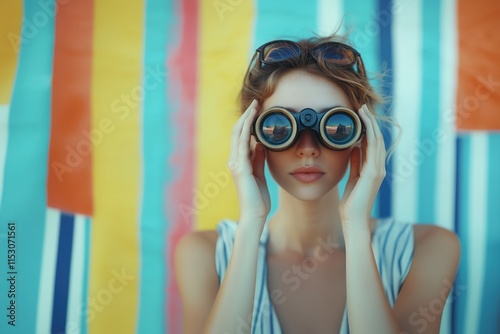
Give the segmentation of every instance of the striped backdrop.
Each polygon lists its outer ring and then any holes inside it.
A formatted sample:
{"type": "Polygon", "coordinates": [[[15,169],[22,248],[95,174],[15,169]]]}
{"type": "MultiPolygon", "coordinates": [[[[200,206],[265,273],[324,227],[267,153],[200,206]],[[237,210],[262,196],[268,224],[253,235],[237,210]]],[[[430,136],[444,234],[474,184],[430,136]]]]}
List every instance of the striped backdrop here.
{"type": "MultiPolygon", "coordinates": [[[[221,218],[238,219],[237,196],[226,167],[231,126],[239,116],[236,95],[252,51],[266,40],[332,33],[339,26],[363,56],[367,69],[373,73],[386,71],[384,82],[374,81],[374,85],[393,98],[385,110],[397,118],[404,131],[376,203],[373,215],[409,222],[433,223],[458,232],[462,247],[462,257],[456,284],[445,307],[442,333],[500,333],[500,267],[497,260],[500,253],[500,93],[500,5],[497,1],[417,0],[303,1],[183,0],[21,0],[0,2],[0,263],[0,333],[181,333],[181,306],[173,269],[173,251],[180,237],[193,229],[212,229],[221,218]]],[[[272,183],[270,188],[275,205],[278,188],[272,183]]],[[[392,143],[391,133],[385,132],[387,142],[392,143]]],[[[423,305],[432,315],[435,308],[423,305]]]]}

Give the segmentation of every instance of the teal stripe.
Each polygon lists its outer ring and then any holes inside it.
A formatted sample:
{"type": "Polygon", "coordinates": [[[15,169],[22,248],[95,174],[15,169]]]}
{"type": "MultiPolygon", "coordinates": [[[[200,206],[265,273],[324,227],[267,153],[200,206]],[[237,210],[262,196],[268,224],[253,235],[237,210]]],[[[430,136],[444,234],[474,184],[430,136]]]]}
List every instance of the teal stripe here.
{"type": "Polygon", "coordinates": [[[500,267],[498,264],[498,257],[500,253],[500,223],[499,225],[500,211],[499,199],[500,197],[500,175],[498,172],[500,169],[500,157],[498,147],[500,147],[500,134],[496,133],[488,135],[488,173],[487,178],[488,182],[487,197],[487,223],[486,246],[485,272],[484,275],[485,280],[482,295],[481,315],[479,333],[500,333],[500,322],[498,317],[500,314],[500,291],[498,288],[498,282],[500,282],[500,267]]]}
{"type": "MultiPolygon", "coordinates": [[[[252,51],[264,43],[276,39],[289,39],[296,40],[300,38],[312,37],[316,30],[317,22],[316,5],[315,1],[308,2],[304,1],[291,3],[286,0],[276,0],[272,1],[262,0],[258,0],[256,6],[257,11],[256,16],[255,44],[252,51]]],[[[271,207],[270,216],[276,212],[278,201],[278,187],[272,178],[266,163],[265,173],[271,198],[271,207]]]]}
{"type": "MultiPolygon", "coordinates": [[[[465,135],[457,138],[457,171],[456,190],[458,193],[456,199],[456,227],[461,246],[461,258],[455,284],[456,287],[468,287],[467,276],[470,260],[467,256],[470,247],[475,245],[469,245],[468,240],[470,229],[475,227],[468,222],[469,212],[469,205],[470,201],[469,194],[470,162],[470,135],[465,135]]],[[[453,300],[454,305],[453,314],[453,328],[456,329],[454,334],[468,334],[464,332],[467,308],[468,303],[467,298],[467,288],[456,294],[453,300]]]]}
{"type": "Polygon", "coordinates": [[[166,230],[166,219],[164,210],[165,188],[167,181],[167,175],[171,175],[167,162],[172,153],[174,141],[166,136],[169,132],[164,128],[167,123],[166,78],[166,48],[169,31],[174,31],[168,26],[174,22],[173,16],[174,10],[172,1],[154,0],[147,0],[146,5],[145,48],[144,54],[145,64],[143,116],[143,186],[141,224],[141,255],[140,259],[141,267],[140,299],[138,333],[164,333],[166,322],[165,298],[166,270],[164,254],[166,230]],[[155,77],[151,72],[164,73],[155,77]]]}
{"type": "MultiPolygon", "coordinates": [[[[9,136],[5,162],[3,195],[0,210],[0,234],[6,235],[8,221],[16,222],[16,260],[14,269],[17,273],[16,284],[16,327],[7,325],[6,313],[8,288],[6,277],[6,260],[2,265],[4,275],[0,282],[0,287],[3,315],[0,324],[0,333],[35,333],[43,243],[46,212],[46,185],[50,123],[50,107],[54,30],[54,12],[47,8],[53,8],[54,1],[47,0],[43,9],[37,1],[24,1],[24,14],[22,30],[23,42],[21,46],[9,120],[9,136]]],[[[7,246],[4,235],[0,243],[0,254],[7,255],[7,246]]]]}
{"type": "Polygon", "coordinates": [[[82,304],[80,309],[81,315],[80,334],[88,334],[87,311],[89,307],[88,303],[88,299],[89,275],[90,255],[90,251],[91,243],[90,245],[91,227],[92,222],[90,218],[86,217],[84,222],[85,226],[84,230],[84,258],[83,269],[82,292],[82,304]]]}
{"type": "MultiPolygon", "coordinates": [[[[420,120],[419,138],[421,143],[433,138],[433,131],[439,127],[440,101],[440,29],[441,1],[424,0],[422,11],[422,27],[423,31],[422,36],[422,78],[420,120]]],[[[417,217],[419,222],[435,223],[435,213],[436,193],[435,189],[437,173],[437,154],[436,143],[432,140],[434,147],[426,147],[422,146],[419,150],[420,158],[422,162],[418,168],[418,202],[417,206],[418,210],[417,217]]]]}
{"type": "MultiPolygon", "coordinates": [[[[343,0],[344,16],[344,26],[347,28],[346,31],[351,31],[348,37],[352,45],[360,52],[369,76],[372,73],[376,73],[380,72],[379,59],[379,44],[380,32],[377,19],[379,2],[378,0],[370,0],[356,1],[343,0]]],[[[379,86],[377,82],[371,81],[375,88],[379,86]]]]}
{"type": "MultiPolygon", "coordinates": [[[[349,38],[350,43],[360,52],[369,77],[375,77],[372,74],[381,72],[379,55],[380,33],[377,17],[379,10],[379,0],[373,0],[353,1],[343,0],[344,16],[344,26],[346,31],[350,31],[349,38]]],[[[372,209],[372,215],[379,218],[379,197],[378,195],[372,209]]],[[[379,83],[371,79],[371,83],[375,89],[379,91],[379,83]]],[[[339,186],[342,187],[345,183],[345,179],[339,186]]],[[[348,178],[348,173],[345,177],[348,178]]]]}

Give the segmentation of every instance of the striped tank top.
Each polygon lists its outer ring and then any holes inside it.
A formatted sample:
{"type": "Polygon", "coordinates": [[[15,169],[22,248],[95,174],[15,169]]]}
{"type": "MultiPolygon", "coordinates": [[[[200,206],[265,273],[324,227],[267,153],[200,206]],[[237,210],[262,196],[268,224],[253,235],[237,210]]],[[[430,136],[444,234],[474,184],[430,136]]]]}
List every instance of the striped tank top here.
{"type": "MultiPolygon", "coordinates": [[[[413,233],[413,225],[397,222],[390,218],[378,220],[372,236],[372,248],[385,293],[392,308],[393,307],[401,286],[409,271],[412,261],[414,244],[413,233]]],[[[266,253],[269,231],[266,224],[263,230],[259,246],[254,303],[251,329],[248,319],[238,319],[239,326],[244,332],[251,330],[251,334],[281,334],[282,332],[278,318],[273,306],[267,286],[267,268],[266,253]]],[[[237,223],[233,221],[225,220],[216,225],[219,235],[216,245],[215,259],[219,282],[223,280],[232,252],[237,223]]],[[[349,334],[347,308],[346,306],[340,329],[341,334],[349,334]]]]}

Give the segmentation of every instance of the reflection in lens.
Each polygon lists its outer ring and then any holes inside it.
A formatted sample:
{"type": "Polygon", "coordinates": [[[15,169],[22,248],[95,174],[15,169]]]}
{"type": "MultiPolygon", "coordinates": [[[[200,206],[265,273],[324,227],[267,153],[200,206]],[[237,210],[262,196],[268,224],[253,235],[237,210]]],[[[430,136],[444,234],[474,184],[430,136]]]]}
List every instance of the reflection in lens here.
{"type": "Polygon", "coordinates": [[[325,132],[329,140],[336,144],[344,144],[352,140],[356,132],[355,124],[352,118],[346,114],[340,113],[335,113],[329,117],[325,124],[325,132]]]}
{"type": "Polygon", "coordinates": [[[292,127],[289,119],[281,114],[271,114],[262,121],[261,126],[261,132],[263,139],[267,141],[270,145],[279,145],[285,142],[289,139],[292,132],[292,127]]]}
{"type": "Polygon", "coordinates": [[[321,58],[334,63],[339,64],[346,65],[354,63],[355,56],[353,52],[349,49],[340,45],[332,44],[326,44],[319,47],[315,50],[315,55],[317,58],[321,58]]]}
{"type": "Polygon", "coordinates": [[[300,50],[299,50],[298,46],[291,44],[271,44],[264,52],[264,56],[265,54],[264,60],[268,62],[277,62],[282,61],[296,57],[300,54],[300,50]]]}

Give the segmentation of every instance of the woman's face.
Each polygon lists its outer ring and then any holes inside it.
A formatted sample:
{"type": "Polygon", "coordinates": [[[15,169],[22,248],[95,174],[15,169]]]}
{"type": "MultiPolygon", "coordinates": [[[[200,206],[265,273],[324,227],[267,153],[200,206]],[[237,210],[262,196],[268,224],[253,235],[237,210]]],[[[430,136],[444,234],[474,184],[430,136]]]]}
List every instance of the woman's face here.
{"type": "MultiPolygon", "coordinates": [[[[288,149],[280,152],[267,151],[267,160],[270,172],[275,180],[283,189],[296,198],[307,201],[320,198],[334,188],[343,177],[347,169],[352,148],[340,151],[331,150],[323,146],[319,141],[315,133],[311,130],[302,131],[294,145],[288,149]],[[311,167],[316,168],[319,173],[311,173],[311,167]],[[306,167],[305,174],[297,169],[306,167]]],[[[280,79],[274,92],[261,106],[260,112],[274,106],[278,106],[286,108],[292,111],[298,112],[306,108],[311,108],[317,111],[337,106],[353,108],[343,90],[337,85],[320,76],[303,71],[296,70],[287,73],[280,79]]]]}

